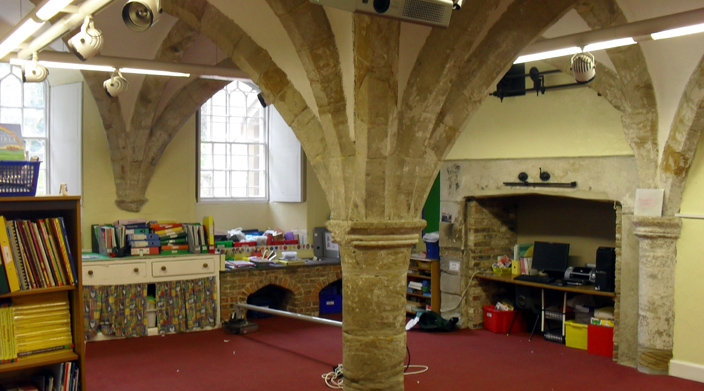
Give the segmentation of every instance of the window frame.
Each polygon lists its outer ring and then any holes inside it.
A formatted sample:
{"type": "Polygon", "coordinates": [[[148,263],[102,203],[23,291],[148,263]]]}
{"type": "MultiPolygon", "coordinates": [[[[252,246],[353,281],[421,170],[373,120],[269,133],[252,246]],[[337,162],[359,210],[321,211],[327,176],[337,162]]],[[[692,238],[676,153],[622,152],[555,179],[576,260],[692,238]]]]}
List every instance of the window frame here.
{"type": "MultiPolygon", "coordinates": [[[[264,142],[246,142],[226,141],[220,142],[206,141],[206,143],[215,144],[224,144],[228,146],[239,144],[244,145],[261,145],[263,148],[262,156],[258,158],[262,160],[263,166],[263,179],[264,195],[259,197],[203,197],[201,193],[201,180],[203,171],[202,164],[202,127],[203,119],[202,108],[213,98],[211,97],[196,111],[196,199],[198,203],[227,203],[234,202],[239,203],[243,202],[254,203],[268,203],[270,200],[270,181],[269,152],[270,136],[268,107],[261,107],[261,121],[264,134],[262,138],[264,142]]],[[[259,89],[249,79],[236,79],[219,91],[225,90],[233,83],[237,82],[246,84],[252,88],[252,94],[259,94],[259,89]]],[[[225,169],[226,175],[231,178],[232,172],[237,170],[225,169]]],[[[228,112],[225,118],[229,119],[229,95],[226,107],[228,112]]],[[[227,156],[228,166],[232,155],[229,152],[227,156]]],[[[229,128],[230,122],[226,120],[225,125],[229,128]]],[[[231,186],[228,186],[227,192],[231,192],[231,186]]],[[[254,170],[246,170],[246,172],[254,172],[254,170]]],[[[243,117],[247,119],[250,117],[243,117]]],[[[213,172],[217,170],[210,170],[213,172]]]]}
{"type": "MultiPolygon", "coordinates": [[[[8,77],[13,77],[17,78],[21,86],[21,107],[3,106],[0,100],[0,109],[5,108],[19,108],[21,112],[22,122],[20,125],[22,130],[22,138],[26,148],[28,141],[37,140],[44,141],[44,159],[41,163],[38,174],[41,178],[43,172],[44,184],[43,192],[40,193],[39,180],[37,184],[37,191],[36,195],[45,195],[50,194],[50,149],[51,147],[49,115],[50,111],[50,86],[47,80],[39,82],[32,82],[31,84],[41,83],[43,86],[43,99],[44,103],[43,110],[44,132],[44,137],[28,136],[25,127],[25,109],[38,109],[34,107],[25,106],[25,90],[26,82],[23,82],[21,77],[15,73],[15,69],[21,74],[21,67],[15,65],[5,64],[9,66],[10,71],[7,75],[0,77],[0,83],[8,77]]],[[[5,123],[1,119],[0,123],[5,123]]]]}

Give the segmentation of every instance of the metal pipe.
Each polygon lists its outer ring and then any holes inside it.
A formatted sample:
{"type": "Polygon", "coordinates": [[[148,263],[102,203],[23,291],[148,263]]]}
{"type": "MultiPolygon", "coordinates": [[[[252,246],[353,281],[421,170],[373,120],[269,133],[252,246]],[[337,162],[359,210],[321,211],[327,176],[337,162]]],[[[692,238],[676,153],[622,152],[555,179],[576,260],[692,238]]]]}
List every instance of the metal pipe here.
{"type": "Polygon", "coordinates": [[[302,320],[317,323],[338,327],[342,327],[342,322],[329,319],[322,318],[316,317],[279,310],[247,304],[241,303],[234,304],[238,307],[261,312],[302,320]]]}

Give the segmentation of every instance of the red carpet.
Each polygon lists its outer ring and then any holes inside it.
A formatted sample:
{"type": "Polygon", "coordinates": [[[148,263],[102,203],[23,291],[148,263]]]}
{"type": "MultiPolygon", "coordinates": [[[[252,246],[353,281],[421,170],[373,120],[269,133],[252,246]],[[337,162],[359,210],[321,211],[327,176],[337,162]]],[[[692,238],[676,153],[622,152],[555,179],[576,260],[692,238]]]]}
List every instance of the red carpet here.
{"type": "MultiPolygon", "coordinates": [[[[229,334],[221,330],[88,343],[86,366],[87,391],[131,390],[164,391],[181,390],[329,390],[321,376],[342,361],[341,329],[288,318],[255,319],[259,326],[258,332],[242,336],[229,334]]],[[[641,374],[634,369],[614,363],[608,358],[543,340],[539,335],[529,342],[527,332],[508,336],[481,330],[459,330],[448,333],[430,333],[413,330],[408,335],[411,363],[430,366],[428,372],[405,377],[405,390],[447,390],[604,391],[653,390],[704,391],[704,384],[672,377],[641,374]]]]}

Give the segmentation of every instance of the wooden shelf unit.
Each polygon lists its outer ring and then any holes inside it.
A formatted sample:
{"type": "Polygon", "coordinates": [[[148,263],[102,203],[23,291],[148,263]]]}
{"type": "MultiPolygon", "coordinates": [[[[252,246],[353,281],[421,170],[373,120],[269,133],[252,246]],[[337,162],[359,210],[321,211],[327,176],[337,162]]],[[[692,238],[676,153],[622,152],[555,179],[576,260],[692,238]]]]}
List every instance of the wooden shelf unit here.
{"type": "Polygon", "coordinates": [[[71,315],[71,328],[74,347],[72,351],[59,351],[55,353],[44,353],[21,358],[17,362],[6,364],[0,364],[0,383],[7,383],[23,381],[28,381],[31,376],[40,372],[45,366],[70,361],[76,361],[79,368],[81,391],[86,391],[85,374],[85,360],[82,294],[81,271],[81,241],[80,196],[37,196],[35,197],[0,197],[0,214],[9,220],[22,219],[34,220],[42,218],[62,217],[64,222],[71,252],[76,268],[77,285],[26,290],[0,295],[2,299],[53,294],[57,292],[67,292],[71,315]]]}
{"type": "MultiPolygon", "coordinates": [[[[407,282],[414,281],[429,281],[430,287],[430,296],[423,295],[422,293],[416,293],[406,292],[407,298],[419,298],[421,303],[429,304],[432,311],[440,314],[441,299],[440,286],[440,264],[439,260],[414,257],[410,257],[410,261],[409,270],[407,278],[407,282]]],[[[412,314],[416,312],[407,307],[407,313],[412,314]]]]}

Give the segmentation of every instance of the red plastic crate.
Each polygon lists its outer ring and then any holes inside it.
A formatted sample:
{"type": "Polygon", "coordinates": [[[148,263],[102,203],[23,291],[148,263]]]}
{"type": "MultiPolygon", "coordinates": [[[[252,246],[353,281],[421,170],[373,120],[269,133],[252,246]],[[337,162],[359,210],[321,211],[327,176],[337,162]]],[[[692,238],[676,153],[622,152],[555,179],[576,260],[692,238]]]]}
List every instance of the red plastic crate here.
{"type": "MultiPolygon", "coordinates": [[[[493,305],[483,305],[484,327],[486,329],[498,333],[508,333],[511,322],[516,311],[496,311],[493,305]]],[[[526,329],[525,322],[520,312],[519,312],[511,329],[511,333],[525,331],[526,329]]]]}
{"type": "Polygon", "coordinates": [[[613,357],[613,328],[611,327],[588,324],[588,332],[587,349],[588,353],[596,354],[608,357],[613,357]]]}

